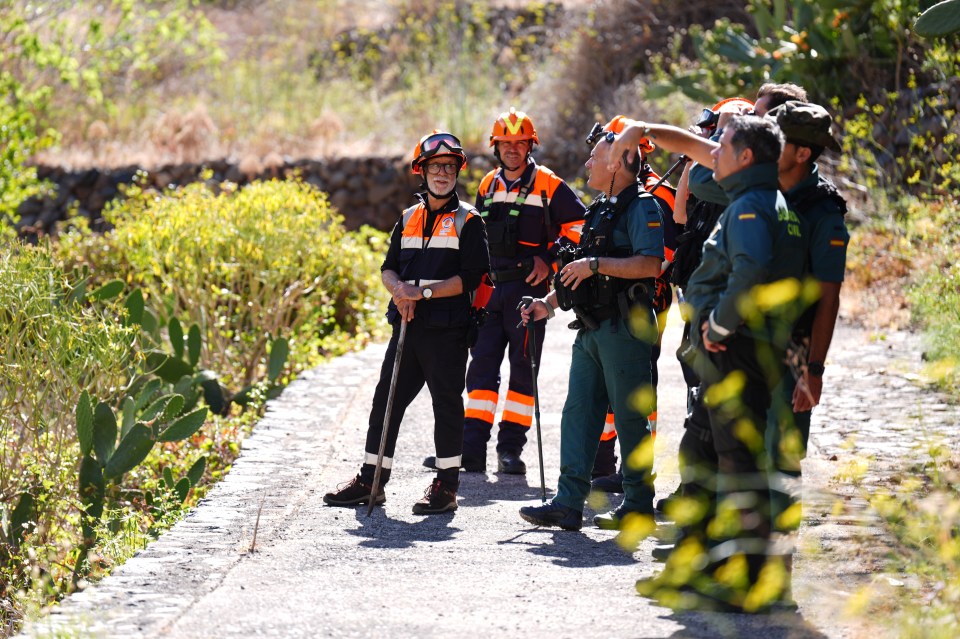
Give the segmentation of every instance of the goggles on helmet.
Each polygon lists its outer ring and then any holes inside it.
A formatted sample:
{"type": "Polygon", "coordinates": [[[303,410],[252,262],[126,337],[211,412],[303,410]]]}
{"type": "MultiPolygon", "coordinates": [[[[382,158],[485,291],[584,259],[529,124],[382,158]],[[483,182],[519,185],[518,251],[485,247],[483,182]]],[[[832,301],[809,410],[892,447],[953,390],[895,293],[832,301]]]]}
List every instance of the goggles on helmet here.
{"type": "Polygon", "coordinates": [[[700,129],[708,129],[716,127],[719,119],[719,112],[715,112],[710,109],[704,108],[696,124],[700,129]]]}
{"type": "Polygon", "coordinates": [[[421,164],[432,157],[440,155],[453,155],[459,157],[461,170],[466,164],[466,155],[458,138],[450,133],[438,131],[421,139],[415,151],[411,167],[414,173],[419,173],[421,164]]]}
{"type": "Polygon", "coordinates": [[[451,153],[460,153],[463,151],[461,143],[456,137],[448,133],[442,133],[428,136],[421,144],[420,160],[427,159],[437,154],[442,147],[446,147],[451,153]]]}

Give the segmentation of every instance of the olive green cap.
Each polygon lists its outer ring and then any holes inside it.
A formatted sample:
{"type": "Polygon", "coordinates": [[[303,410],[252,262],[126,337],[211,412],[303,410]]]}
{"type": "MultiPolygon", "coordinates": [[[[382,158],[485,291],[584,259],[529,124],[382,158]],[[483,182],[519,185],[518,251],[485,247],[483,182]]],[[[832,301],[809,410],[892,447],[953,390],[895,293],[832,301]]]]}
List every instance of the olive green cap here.
{"type": "Polygon", "coordinates": [[[842,148],[831,133],[832,117],[823,107],[816,104],[793,101],[789,101],[770,110],[765,116],[775,121],[784,134],[787,142],[811,147],[816,146],[823,147],[839,152],[842,148]]]}

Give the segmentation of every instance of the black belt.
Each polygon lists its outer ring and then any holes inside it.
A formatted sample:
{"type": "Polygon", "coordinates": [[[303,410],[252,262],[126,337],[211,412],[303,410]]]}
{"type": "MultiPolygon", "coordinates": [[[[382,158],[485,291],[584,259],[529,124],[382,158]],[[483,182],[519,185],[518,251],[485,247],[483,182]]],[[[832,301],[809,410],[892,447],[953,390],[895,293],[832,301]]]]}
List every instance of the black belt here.
{"type": "Polygon", "coordinates": [[[504,283],[526,278],[532,272],[534,264],[533,258],[527,258],[517,262],[515,266],[511,268],[507,268],[492,270],[490,274],[494,283],[504,283]]]}

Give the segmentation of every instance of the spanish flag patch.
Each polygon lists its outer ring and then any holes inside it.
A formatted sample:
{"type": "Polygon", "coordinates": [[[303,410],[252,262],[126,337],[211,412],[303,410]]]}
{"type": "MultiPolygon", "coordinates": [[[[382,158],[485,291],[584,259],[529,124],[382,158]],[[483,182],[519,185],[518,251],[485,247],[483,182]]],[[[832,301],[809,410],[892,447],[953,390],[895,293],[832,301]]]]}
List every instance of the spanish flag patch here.
{"type": "Polygon", "coordinates": [[[648,223],[648,227],[651,228],[660,228],[662,224],[658,221],[651,221],[649,222],[648,223]]]}
{"type": "Polygon", "coordinates": [[[830,241],[830,246],[837,247],[841,247],[845,246],[845,244],[844,240],[840,239],[833,239],[831,240],[830,241]]]}
{"type": "Polygon", "coordinates": [[[738,217],[739,220],[751,220],[756,218],[756,214],[754,213],[743,213],[745,214],[740,214],[738,217]]]}

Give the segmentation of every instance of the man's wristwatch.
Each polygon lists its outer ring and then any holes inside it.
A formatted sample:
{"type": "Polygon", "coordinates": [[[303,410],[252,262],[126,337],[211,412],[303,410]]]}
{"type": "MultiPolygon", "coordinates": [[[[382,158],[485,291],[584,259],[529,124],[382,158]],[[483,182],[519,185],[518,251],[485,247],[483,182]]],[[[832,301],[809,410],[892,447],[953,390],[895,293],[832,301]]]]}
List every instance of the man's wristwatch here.
{"type": "Polygon", "coordinates": [[[433,297],[433,292],[431,288],[429,287],[423,287],[422,290],[422,295],[424,299],[429,300],[433,297]]]}
{"type": "Polygon", "coordinates": [[[807,372],[810,376],[817,377],[822,377],[824,373],[825,368],[823,362],[808,362],[807,367],[807,372]]]}
{"type": "Polygon", "coordinates": [[[599,256],[590,258],[588,263],[590,269],[593,274],[598,274],[599,270],[599,256]]]}

